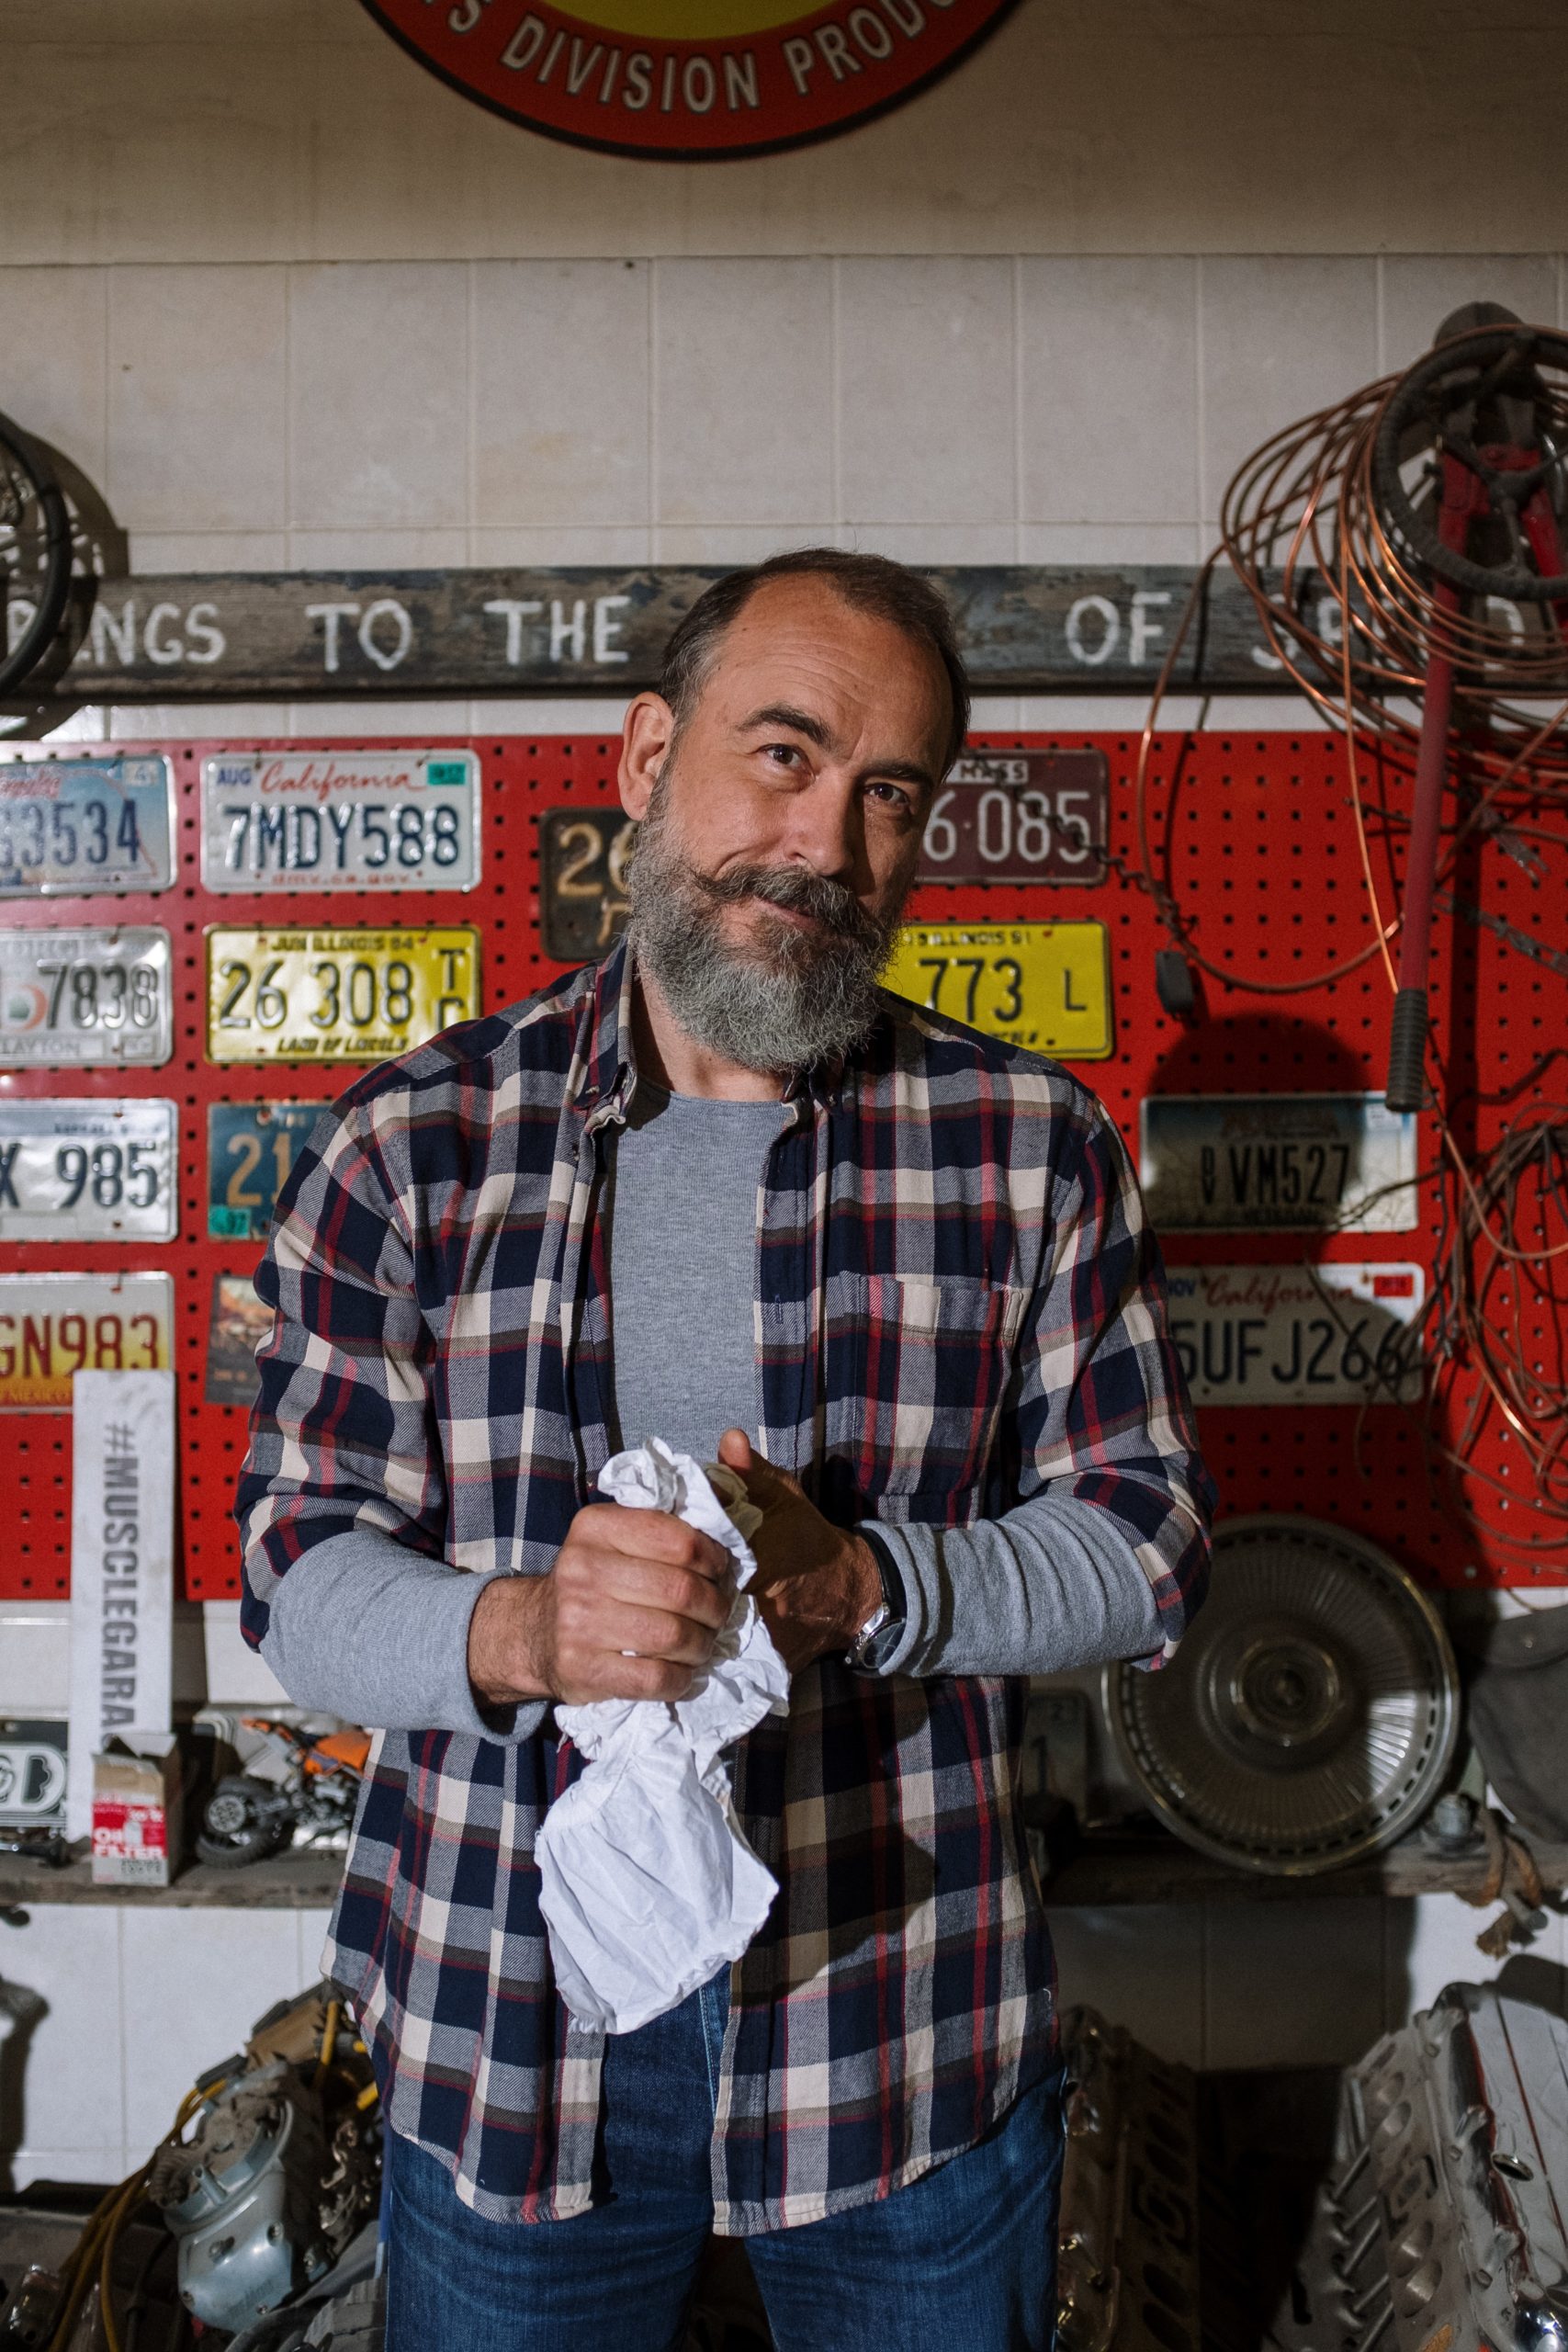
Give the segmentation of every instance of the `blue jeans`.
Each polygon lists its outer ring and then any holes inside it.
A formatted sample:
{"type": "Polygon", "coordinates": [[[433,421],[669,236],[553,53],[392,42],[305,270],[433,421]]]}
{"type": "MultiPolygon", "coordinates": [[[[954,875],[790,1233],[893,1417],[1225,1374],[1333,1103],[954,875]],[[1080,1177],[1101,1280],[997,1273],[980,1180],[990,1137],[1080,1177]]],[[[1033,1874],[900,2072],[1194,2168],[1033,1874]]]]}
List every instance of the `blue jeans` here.
{"type": "MultiPolygon", "coordinates": [[[[710,2147],[728,1997],[728,1971],[664,2018],[606,2044],[601,2156],[611,2200],[569,2221],[509,2225],[479,2218],[458,2200],[446,2166],[408,2141],[389,2135],[389,2352],[666,2352],[677,2344],[712,2214],[710,2147]]],[[[1059,2074],[1023,2096],[981,2143],[886,2199],[789,2229],[747,2238],[746,2248],[781,2352],[1047,2352],[1054,2337],[1056,2217],[1063,2149],[1059,2074]]]]}

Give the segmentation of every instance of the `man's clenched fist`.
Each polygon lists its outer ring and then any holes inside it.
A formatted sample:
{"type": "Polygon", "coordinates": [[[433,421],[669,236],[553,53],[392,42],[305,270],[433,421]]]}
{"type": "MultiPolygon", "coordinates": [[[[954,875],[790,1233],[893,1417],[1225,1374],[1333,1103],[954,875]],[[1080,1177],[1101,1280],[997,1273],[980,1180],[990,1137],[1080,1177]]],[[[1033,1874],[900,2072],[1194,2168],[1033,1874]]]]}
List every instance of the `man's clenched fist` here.
{"type": "Polygon", "coordinates": [[[733,1603],[732,1561],[720,1545],[670,1514],[598,1502],[580,1510],[551,1569],[544,1576],[502,1576],[491,1580],[470,1619],[468,1656],[469,1679],[482,1702],[495,1706],[549,1698],[578,1705],[605,1699],[678,1700],[688,1692],[696,1671],[707,1663],[733,1603]]]}

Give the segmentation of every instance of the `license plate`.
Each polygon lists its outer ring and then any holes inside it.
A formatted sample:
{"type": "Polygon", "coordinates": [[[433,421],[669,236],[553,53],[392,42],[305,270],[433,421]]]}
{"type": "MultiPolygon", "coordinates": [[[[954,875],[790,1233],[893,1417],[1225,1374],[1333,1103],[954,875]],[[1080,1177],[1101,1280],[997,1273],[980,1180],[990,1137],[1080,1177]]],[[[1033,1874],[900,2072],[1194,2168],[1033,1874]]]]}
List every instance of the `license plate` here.
{"type": "Polygon", "coordinates": [[[174,879],[173,781],[170,762],[161,755],[0,764],[0,898],[164,890],[174,879]]]}
{"type": "Polygon", "coordinates": [[[541,827],[542,926],[546,954],[558,961],[575,963],[600,958],[618,936],[626,920],[626,868],[637,829],[620,808],[567,808],[544,811],[541,827]]]}
{"type": "Polygon", "coordinates": [[[164,1273],[128,1272],[118,1274],[45,1273],[0,1275],[0,1410],[70,1410],[73,1399],[73,1375],[80,1370],[124,1371],[168,1368],[172,1363],[173,1282],[164,1273]]]}
{"type": "Polygon", "coordinates": [[[254,1350],[273,1329],[273,1310],[262,1301],[248,1276],[218,1273],[212,1280],[204,1389],[206,1402],[249,1410],[259,1386],[254,1350]]]}
{"type": "Polygon", "coordinates": [[[276,1198],[290,1171],[295,1154],[328,1105],[320,1101],[309,1102],[252,1102],[212,1105],[209,1110],[209,1233],[213,1238],[265,1240],[269,1231],[276,1198]]]}
{"type": "Polygon", "coordinates": [[[1098,921],[1051,923],[908,924],[902,930],[884,979],[893,991],[1019,1046],[1072,1060],[1106,1059],[1113,1049],[1107,928],[1098,921]]]}
{"type": "Polygon", "coordinates": [[[1416,1120],[1414,1114],[1391,1113],[1378,1094],[1220,1096],[1149,1096],[1142,1106],[1141,1173],[1150,1215],[1156,1227],[1170,1230],[1227,1229],[1408,1231],[1417,1225],[1416,1120]]]}
{"type": "Polygon", "coordinates": [[[1090,751],[1062,752],[1036,750],[968,754],[954,763],[928,818],[917,878],[919,883],[1027,882],[1099,884],[1106,874],[1109,814],[1108,764],[1104,754],[1090,751]]]}
{"type": "Polygon", "coordinates": [[[470,751],[227,753],[206,758],[201,770],[203,873],[206,887],[214,892],[384,891],[472,888],[479,872],[479,768],[470,751]]]}
{"type": "Polygon", "coordinates": [[[1172,1338],[1196,1404],[1258,1406],[1416,1401],[1423,1384],[1415,1321],[1424,1300],[1424,1270],[1416,1263],[1319,1264],[1314,1267],[1242,1266],[1171,1267],[1168,1272],[1172,1338]]]}
{"type": "Polygon", "coordinates": [[[67,931],[0,931],[0,1067],[162,1065],[172,1054],[171,938],[161,927],[130,927],[67,931]]]}
{"type": "Polygon", "coordinates": [[[67,1724],[57,1718],[0,1718],[0,1826],[63,1828],[67,1779],[67,1724]]]}
{"type": "Polygon", "coordinates": [[[172,1101],[146,1099],[116,1102],[51,1098],[40,1101],[0,1101],[0,1241],[172,1240],[177,1230],[177,1195],[174,1179],[178,1110],[172,1101]]]}
{"type": "Polygon", "coordinates": [[[296,930],[214,927],[208,932],[208,1057],[217,1064],[290,1061],[374,1062],[396,1055],[479,1012],[479,931],[470,925],[413,931],[296,930]]]}

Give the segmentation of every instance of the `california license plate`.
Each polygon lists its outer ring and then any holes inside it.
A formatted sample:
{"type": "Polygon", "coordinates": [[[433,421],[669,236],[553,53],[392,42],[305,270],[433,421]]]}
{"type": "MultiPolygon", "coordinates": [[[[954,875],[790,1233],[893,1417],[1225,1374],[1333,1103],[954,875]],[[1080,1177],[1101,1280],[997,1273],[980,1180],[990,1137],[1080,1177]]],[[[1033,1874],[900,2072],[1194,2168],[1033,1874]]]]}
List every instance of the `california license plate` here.
{"type": "Polygon", "coordinates": [[[1156,1227],[1170,1230],[1231,1229],[1405,1231],[1417,1225],[1416,1118],[1388,1111],[1380,1095],[1313,1093],[1215,1097],[1148,1096],[1142,1105],[1141,1172],[1149,1212],[1156,1227]]]}
{"type": "Polygon", "coordinates": [[[472,752],[324,752],[225,753],[206,758],[201,769],[203,876],[207,888],[216,892],[468,890],[479,873],[479,768],[472,752]]]}
{"type": "Polygon", "coordinates": [[[394,1056],[479,1012],[479,932],[470,925],[403,931],[221,928],[208,931],[208,1054],[217,1063],[290,1061],[372,1062],[394,1056]]]}
{"type": "Polygon", "coordinates": [[[959,759],[951,769],[928,819],[917,878],[919,883],[1031,882],[1097,885],[1106,874],[1109,814],[1108,762],[1101,752],[1034,751],[972,752],[959,759]]]}
{"type": "Polygon", "coordinates": [[[1196,1404],[1258,1406],[1413,1401],[1421,1396],[1422,1377],[1416,1323],[1424,1299],[1424,1270],[1416,1262],[1320,1264],[1314,1266],[1187,1266],[1168,1269],[1172,1338],[1196,1404]]]}
{"type": "Polygon", "coordinates": [[[619,808],[558,808],[544,811],[541,822],[542,927],[546,954],[561,962],[582,962],[601,958],[623,930],[628,910],[626,890],[626,867],[637,828],[619,808]]]}
{"type": "Polygon", "coordinates": [[[74,931],[0,930],[0,1069],[52,1066],[162,1065],[172,1054],[171,938],[163,928],[128,926],[74,931]]]}
{"type": "Polygon", "coordinates": [[[0,1274],[0,1409],[66,1411],[73,1403],[73,1374],[83,1370],[127,1371],[168,1368],[172,1363],[173,1283],[168,1274],[141,1272],[95,1275],[73,1273],[0,1274]]]}
{"type": "Polygon", "coordinates": [[[0,898],[164,890],[174,879],[173,781],[169,760],[158,755],[0,763],[0,898]]]}
{"type": "Polygon", "coordinates": [[[320,1101],[306,1102],[259,1102],[216,1104],[209,1108],[209,1234],[214,1238],[265,1240],[270,1228],[276,1198],[290,1171],[297,1150],[329,1105],[320,1101]]]}
{"type": "Polygon", "coordinates": [[[1098,921],[1066,922],[905,925],[884,977],[894,992],[1016,1045],[1073,1061],[1107,1058],[1113,1045],[1107,928],[1098,921]]]}
{"type": "Polygon", "coordinates": [[[171,1240],[177,1229],[177,1193],[174,1180],[178,1109],[172,1101],[150,1099],[113,1101],[53,1097],[43,1101],[0,1101],[0,1241],[171,1240]]]}

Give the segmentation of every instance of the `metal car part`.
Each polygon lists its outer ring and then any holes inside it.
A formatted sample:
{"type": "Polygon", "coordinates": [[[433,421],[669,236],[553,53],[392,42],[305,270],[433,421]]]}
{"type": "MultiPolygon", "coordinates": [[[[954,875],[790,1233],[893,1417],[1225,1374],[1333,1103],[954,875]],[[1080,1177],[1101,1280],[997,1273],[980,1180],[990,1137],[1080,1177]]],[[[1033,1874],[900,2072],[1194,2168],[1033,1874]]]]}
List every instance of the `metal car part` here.
{"type": "Polygon", "coordinates": [[[32,2347],[44,2346],[53,2332],[65,2290],[61,2275],[34,2264],[25,2271],[13,2291],[0,2305],[0,2345],[8,2352],[32,2352],[32,2347]]]}
{"type": "Polygon", "coordinates": [[[160,2149],[150,2177],[149,2193],[178,2241],[178,2282],[182,2301],[205,2324],[238,2331],[326,2277],[375,2206],[379,2186],[373,2124],[353,2105],[330,2117],[317,2085],[317,2073],[280,2055],[247,2069],[215,2089],[189,2140],[160,2149]]]}
{"type": "Polygon", "coordinates": [[[1458,1736],[1459,1684],[1448,1637],[1431,1602],[1384,1553],[1352,1532],[1301,1517],[1260,1513],[1226,1521],[1217,1532],[1210,1596],[1168,1667],[1154,1675],[1120,1663],[1106,1670],[1105,1707],[1127,1762],[1156,1817],[1191,1847],[1241,1868],[1271,1874],[1308,1875],[1386,1847],[1420,1817],[1444,1783],[1458,1736]]]}
{"type": "Polygon", "coordinates": [[[1066,2011],[1062,2022],[1066,2138],[1058,2239],[1058,2352],[1200,2352],[1197,2088],[1190,2070],[1162,2061],[1089,2007],[1066,2011]]]}
{"type": "Polygon", "coordinates": [[[317,2243],[310,2189],[325,2166],[320,2120],[284,2061],[241,2076],[207,2109],[190,2143],[160,2152],[149,2189],[179,2241],[178,2275],[182,2301],[205,2324],[234,2329],[277,2304],[326,2267],[324,2250],[317,2243]]]}
{"type": "Polygon", "coordinates": [[[1568,2338],[1568,2022],[1488,1985],[1451,1984],[1413,2023],[1381,2041],[1346,2077],[1342,2120],[1345,2155],[1318,2199],[1306,2247],[1269,2339],[1285,2352],[1555,2352],[1568,2338]]]}

